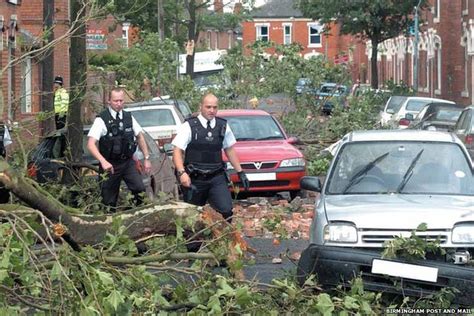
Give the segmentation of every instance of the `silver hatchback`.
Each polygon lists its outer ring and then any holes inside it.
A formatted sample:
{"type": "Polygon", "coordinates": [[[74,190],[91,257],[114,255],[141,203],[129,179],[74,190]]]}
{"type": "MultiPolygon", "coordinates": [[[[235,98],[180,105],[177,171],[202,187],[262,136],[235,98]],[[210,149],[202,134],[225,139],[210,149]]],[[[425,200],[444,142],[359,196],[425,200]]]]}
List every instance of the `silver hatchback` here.
{"type": "Polygon", "coordinates": [[[452,134],[433,131],[389,130],[352,132],[343,138],[335,154],[324,185],[315,177],[305,177],[300,181],[303,189],[321,192],[311,229],[309,247],[303,252],[298,265],[298,280],[302,285],[310,274],[316,274],[319,282],[324,286],[335,287],[342,281],[347,284],[355,275],[361,274],[369,289],[388,291],[401,291],[390,281],[403,279],[402,284],[410,285],[402,290],[409,295],[426,295],[445,286],[457,287],[467,293],[474,290],[474,267],[470,266],[474,252],[474,187],[473,164],[463,143],[452,134]],[[440,246],[446,250],[445,255],[409,265],[400,260],[381,260],[382,245],[398,236],[409,237],[421,223],[426,223],[428,230],[418,233],[428,240],[440,240],[440,246]]]}

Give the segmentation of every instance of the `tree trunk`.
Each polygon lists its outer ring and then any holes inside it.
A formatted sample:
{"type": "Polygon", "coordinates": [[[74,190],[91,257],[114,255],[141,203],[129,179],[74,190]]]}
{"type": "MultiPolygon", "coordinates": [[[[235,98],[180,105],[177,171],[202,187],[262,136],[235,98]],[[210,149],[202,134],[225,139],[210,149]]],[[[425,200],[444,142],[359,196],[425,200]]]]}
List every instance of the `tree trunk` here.
{"type": "MultiPolygon", "coordinates": [[[[86,10],[82,10],[81,0],[73,0],[71,3],[71,12],[72,20],[79,20],[79,25],[73,32],[71,37],[70,54],[70,80],[71,84],[70,95],[70,102],[68,110],[67,131],[67,138],[71,156],[69,157],[71,162],[76,163],[82,161],[83,151],[83,133],[82,110],[82,105],[85,99],[87,83],[86,37],[86,28],[84,18],[86,10]]],[[[64,174],[63,183],[71,183],[78,177],[74,169],[68,169],[64,174]]]]}
{"type": "Polygon", "coordinates": [[[377,63],[378,47],[378,41],[372,39],[372,47],[371,66],[371,85],[373,89],[377,89],[378,87],[378,67],[377,63]]]}
{"type": "MultiPolygon", "coordinates": [[[[42,78],[41,110],[46,113],[51,113],[51,115],[42,122],[42,134],[47,135],[55,130],[54,107],[53,81],[54,75],[54,58],[53,49],[50,49],[45,52],[45,57],[41,60],[42,78]]],[[[45,40],[45,44],[53,41],[54,39],[53,25],[54,15],[54,0],[45,0],[43,3],[43,25],[45,29],[49,31],[48,36],[45,40]]]]}

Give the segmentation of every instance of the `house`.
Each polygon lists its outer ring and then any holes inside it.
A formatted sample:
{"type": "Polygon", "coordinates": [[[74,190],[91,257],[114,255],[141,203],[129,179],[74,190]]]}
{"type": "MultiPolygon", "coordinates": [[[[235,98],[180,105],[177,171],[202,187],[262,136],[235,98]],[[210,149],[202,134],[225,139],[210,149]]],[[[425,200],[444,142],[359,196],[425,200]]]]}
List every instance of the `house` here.
{"type": "MultiPolygon", "coordinates": [[[[380,44],[378,60],[379,80],[381,84],[390,79],[396,82],[404,82],[413,87],[417,87],[417,94],[421,96],[429,96],[451,100],[464,105],[474,104],[474,0],[461,0],[457,1],[445,0],[429,0],[430,7],[419,12],[420,20],[418,45],[413,33],[408,36],[403,35],[386,41],[380,44]],[[415,47],[418,47],[418,67],[414,70],[415,60],[415,47]]],[[[370,59],[371,45],[368,41],[366,54],[370,59]]]]}
{"type": "MultiPolygon", "coordinates": [[[[351,36],[339,34],[339,28],[337,24],[333,24],[328,26],[308,18],[303,17],[303,13],[294,7],[295,0],[271,0],[262,6],[252,11],[252,20],[246,21],[242,23],[242,43],[244,47],[258,40],[267,42],[271,41],[277,44],[285,44],[298,43],[302,46],[301,55],[305,58],[321,55],[334,62],[358,66],[367,63],[364,46],[360,44],[358,40],[351,36]]],[[[351,68],[355,80],[363,76],[362,80],[365,80],[365,73],[361,74],[358,68],[356,69],[351,68]]],[[[266,52],[270,54],[275,54],[274,49],[270,49],[266,52]]]]}

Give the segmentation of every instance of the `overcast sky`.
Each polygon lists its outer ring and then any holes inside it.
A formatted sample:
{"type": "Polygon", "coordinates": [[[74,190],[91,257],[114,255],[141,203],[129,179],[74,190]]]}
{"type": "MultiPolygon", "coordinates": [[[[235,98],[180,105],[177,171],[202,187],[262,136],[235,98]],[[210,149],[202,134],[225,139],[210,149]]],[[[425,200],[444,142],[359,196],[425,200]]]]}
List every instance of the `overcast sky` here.
{"type": "MultiPolygon", "coordinates": [[[[223,2],[225,6],[224,9],[225,12],[232,12],[233,8],[233,3],[238,2],[238,0],[224,0],[223,2]]],[[[255,7],[258,7],[266,3],[269,0],[255,0],[255,7]]],[[[211,6],[211,10],[213,7],[214,6],[211,6]]]]}

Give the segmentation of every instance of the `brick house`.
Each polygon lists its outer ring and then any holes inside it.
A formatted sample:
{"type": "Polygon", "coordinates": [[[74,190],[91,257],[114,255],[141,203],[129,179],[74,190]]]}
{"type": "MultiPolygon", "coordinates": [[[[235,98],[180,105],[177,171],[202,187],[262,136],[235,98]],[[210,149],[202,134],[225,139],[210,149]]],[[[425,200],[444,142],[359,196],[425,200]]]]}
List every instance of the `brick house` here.
{"type": "MultiPolygon", "coordinates": [[[[419,13],[421,20],[418,45],[418,89],[417,94],[421,96],[429,96],[451,100],[464,105],[474,104],[474,0],[461,0],[457,1],[443,0],[429,0],[430,8],[419,13]]],[[[415,73],[413,68],[414,62],[414,46],[415,40],[413,35],[409,36],[401,36],[386,41],[379,46],[378,64],[380,85],[389,79],[399,82],[403,80],[410,86],[414,86],[415,73]]],[[[367,45],[367,54],[370,59],[370,41],[367,45]]]]}
{"type": "MultiPolygon", "coordinates": [[[[345,63],[351,66],[352,76],[354,81],[358,79],[365,81],[367,61],[364,44],[360,42],[352,36],[344,35],[340,35],[338,25],[331,25],[327,28],[318,22],[304,17],[300,11],[294,7],[294,0],[273,0],[260,7],[255,9],[251,14],[253,19],[242,23],[242,43],[244,47],[258,40],[265,41],[271,41],[277,44],[285,44],[298,43],[302,46],[301,55],[306,58],[313,56],[322,55],[328,59],[336,63],[345,63]]],[[[270,48],[267,52],[272,55],[276,52],[270,48]]]]}

